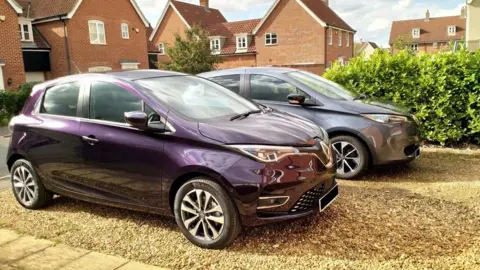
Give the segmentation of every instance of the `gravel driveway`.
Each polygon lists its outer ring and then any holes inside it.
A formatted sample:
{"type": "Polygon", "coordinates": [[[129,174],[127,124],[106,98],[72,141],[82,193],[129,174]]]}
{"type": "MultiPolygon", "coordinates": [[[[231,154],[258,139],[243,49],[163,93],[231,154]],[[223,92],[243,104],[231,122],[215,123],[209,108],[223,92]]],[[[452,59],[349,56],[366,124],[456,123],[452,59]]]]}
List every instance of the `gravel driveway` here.
{"type": "Polygon", "coordinates": [[[246,229],[229,249],[218,251],[202,250],[189,243],[181,234],[172,219],[87,203],[61,197],[49,208],[39,211],[27,211],[17,205],[10,191],[0,192],[0,226],[74,246],[89,249],[174,269],[336,269],[340,268],[371,269],[389,269],[393,268],[414,269],[420,268],[435,269],[480,269],[480,154],[465,155],[427,152],[414,165],[377,170],[358,181],[340,181],[340,197],[326,212],[304,220],[246,229]]]}

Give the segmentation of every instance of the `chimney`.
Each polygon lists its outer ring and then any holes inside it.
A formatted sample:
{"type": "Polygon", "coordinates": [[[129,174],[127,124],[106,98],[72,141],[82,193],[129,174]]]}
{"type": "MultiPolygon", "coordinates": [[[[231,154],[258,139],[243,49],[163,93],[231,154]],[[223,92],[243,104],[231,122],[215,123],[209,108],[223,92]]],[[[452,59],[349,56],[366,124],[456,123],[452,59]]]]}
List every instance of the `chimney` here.
{"type": "Polygon", "coordinates": [[[463,8],[462,6],[461,13],[460,17],[463,19],[466,19],[467,17],[467,8],[465,5],[463,8]]]}
{"type": "Polygon", "coordinates": [[[209,0],[200,0],[200,6],[202,6],[208,8],[209,8],[209,0]]]}
{"type": "Polygon", "coordinates": [[[321,0],[325,5],[329,6],[329,0],[321,0]]]}
{"type": "Polygon", "coordinates": [[[430,12],[431,11],[427,10],[425,20],[426,22],[430,21],[430,12]]]}

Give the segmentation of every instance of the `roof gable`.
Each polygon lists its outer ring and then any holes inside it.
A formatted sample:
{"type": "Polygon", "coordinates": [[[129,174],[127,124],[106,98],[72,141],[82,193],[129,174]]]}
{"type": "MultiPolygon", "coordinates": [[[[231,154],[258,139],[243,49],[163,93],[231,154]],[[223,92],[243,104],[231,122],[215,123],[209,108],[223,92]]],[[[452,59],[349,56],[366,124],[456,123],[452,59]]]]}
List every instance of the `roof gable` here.
{"type": "Polygon", "coordinates": [[[22,6],[14,0],[7,0],[7,1],[15,11],[16,13],[21,14],[23,13],[22,6]]]}
{"type": "MultiPolygon", "coordinates": [[[[22,5],[26,11],[28,8],[28,16],[36,21],[40,22],[46,19],[52,20],[59,19],[71,19],[81,4],[82,4],[83,0],[20,0],[22,5]],[[31,3],[29,8],[28,6],[29,2],[31,3]]],[[[129,0],[140,18],[147,28],[149,26],[149,22],[144,15],[135,0],[129,0]]]]}
{"type": "Polygon", "coordinates": [[[172,8],[175,12],[181,19],[188,28],[190,28],[194,25],[199,25],[206,28],[209,25],[227,22],[227,21],[223,15],[219,10],[186,3],[178,1],[169,0],[158,21],[156,26],[154,30],[150,36],[150,40],[152,40],[156,34],[169,8],[172,8]]]}
{"type": "MultiPolygon", "coordinates": [[[[324,27],[330,26],[353,32],[356,32],[344,21],[326,4],[319,0],[297,0],[295,1],[320,24],[324,27]]],[[[277,6],[281,0],[276,0],[261,21],[258,26],[254,29],[253,33],[255,34],[259,31],[261,27],[266,21],[270,15],[277,6]]]]}
{"type": "Polygon", "coordinates": [[[420,38],[413,39],[414,42],[419,43],[423,43],[453,40],[459,40],[466,35],[466,19],[462,18],[459,16],[451,16],[449,17],[442,17],[432,18],[428,21],[421,19],[398,21],[393,21],[390,35],[389,44],[392,45],[399,36],[406,35],[412,38],[412,31],[415,27],[420,29],[420,38]],[[452,36],[448,36],[448,26],[457,26],[456,35],[452,36]]]}

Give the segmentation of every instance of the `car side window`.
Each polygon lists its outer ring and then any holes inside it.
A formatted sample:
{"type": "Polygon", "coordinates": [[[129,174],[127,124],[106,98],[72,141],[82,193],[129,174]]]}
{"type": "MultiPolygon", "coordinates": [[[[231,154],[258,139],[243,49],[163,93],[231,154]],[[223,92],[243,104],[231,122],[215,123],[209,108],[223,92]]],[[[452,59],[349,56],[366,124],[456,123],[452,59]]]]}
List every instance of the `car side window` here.
{"type": "Polygon", "coordinates": [[[238,94],[240,93],[240,84],[241,76],[239,75],[225,75],[227,76],[222,76],[211,78],[209,80],[213,81],[238,94]]]}
{"type": "Polygon", "coordinates": [[[40,109],[40,113],[63,116],[77,117],[77,113],[78,101],[81,84],[79,83],[66,83],[68,84],[63,84],[52,87],[46,90],[43,102],[40,109]]]}
{"type": "Polygon", "coordinates": [[[142,101],[135,95],[129,91],[115,84],[103,82],[92,82],[90,89],[90,118],[100,120],[125,123],[124,116],[124,112],[142,111],[142,101]]]}
{"type": "Polygon", "coordinates": [[[302,94],[306,96],[306,100],[311,99],[309,95],[300,90],[295,86],[291,84],[280,79],[269,76],[263,75],[250,75],[250,98],[257,100],[275,101],[282,102],[288,102],[287,97],[291,94],[302,94]]]}

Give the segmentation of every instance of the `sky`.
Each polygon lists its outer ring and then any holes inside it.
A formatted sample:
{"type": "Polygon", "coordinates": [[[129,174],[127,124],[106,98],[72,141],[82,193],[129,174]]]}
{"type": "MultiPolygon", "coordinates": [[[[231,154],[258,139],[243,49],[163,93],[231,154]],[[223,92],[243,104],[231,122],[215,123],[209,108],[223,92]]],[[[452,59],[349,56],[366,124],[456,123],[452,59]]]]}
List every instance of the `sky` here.
{"type": "MultiPolygon", "coordinates": [[[[400,20],[420,18],[424,18],[427,10],[430,10],[431,17],[451,16],[460,15],[461,8],[464,4],[466,0],[329,0],[331,8],[352,27],[357,31],[355,38],[356,40],[371,41],[375,42],[380,46],[387,47],[391,25],[393,20],[400,20]]],[[[274,0],[210,0],[210,7],[218,9],[222,12],[228,21],[235,21],[262,18],[274,2],[274,0]]],[[[153,26],[155,26],[168,0],[136,0],[153,26]]],[[[181,0],[190,3],[198,4],[200,0],[181,0]]]]}

